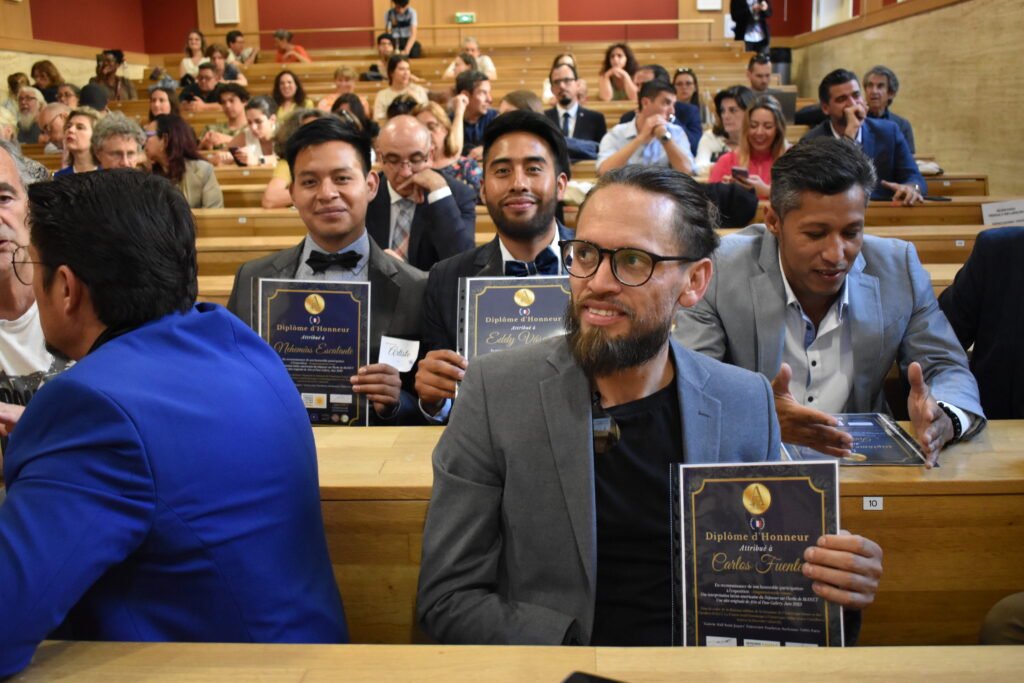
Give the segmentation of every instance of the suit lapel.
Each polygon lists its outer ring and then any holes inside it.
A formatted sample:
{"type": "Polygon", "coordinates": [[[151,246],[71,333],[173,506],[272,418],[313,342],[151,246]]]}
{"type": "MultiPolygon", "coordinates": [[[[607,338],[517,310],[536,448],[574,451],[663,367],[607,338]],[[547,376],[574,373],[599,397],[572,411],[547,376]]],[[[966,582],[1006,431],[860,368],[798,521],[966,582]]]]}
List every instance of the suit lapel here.
{"type": "Polygon", "coordinates": [[[381,335],[388,335],[399,297],[400,288],[394,277],[398,270],[389,258],[371,239],[370,243],[368,279],[371,284],[371,310],[370,331],[371,363],[375,361],[381,335]]]}
{"type": "Polygon", "coordinates": [[[387,185],[387,181],[381,172],[379,176],[379,185],[377,194],[369,205],[366,218],[367,230],[371,238],[383,249],[389,247],[390,229],[390,195],[387,185]]]}
{"type": "Polygon", "coordinates": [[[876,141],[872,132],[871,123],[866,119],[861,127],[861,143],[862,151],[870,158],[875,159],[876,141]]]}
{"type": "Polygon", "coordinates": [[[720,419],[721,407],[719,401],[709,397],[703,390],[709,379],[709,373],[694,361],[691,356],[673,341],[670,346],[675,361],[676,384],[681,412],[681,420],[684,463],[691,464],[717,462],[720,443],[720,419]]]}
{"type": "Polygon", "coordinates": [[[500,277],[504,275],[503,261],[497,236],[492,241],[478,251],[474,260],[474,273],[473,277],[500,277]]]}
{"type": "Polygon", "coordinates": [[[866,406],[874,404],[871,381],[877,374],[865,370],[878,364],[882,354],[883,332],[883,314],[878,277],[864,273],[865,260],[862,252],[857,258],[847,277],[847,286],[849,290],[849,305],[847,313],[850,317],[850,329],[853,346],[854,372],[853,388],[848,406],[866,406]]]}
{"type": "Polygon", "coordinates": [[[786,295],[778,260],[777,242],[772,234],[765,229],[761,242],[761,251],[758,262],[762,272],[751,278],[749,284],[751,291],[755,321],[753,332],[757,355],[756,370],[771,379],[777,373],[782,361],[785,326],[784,322],[786,295]]]}

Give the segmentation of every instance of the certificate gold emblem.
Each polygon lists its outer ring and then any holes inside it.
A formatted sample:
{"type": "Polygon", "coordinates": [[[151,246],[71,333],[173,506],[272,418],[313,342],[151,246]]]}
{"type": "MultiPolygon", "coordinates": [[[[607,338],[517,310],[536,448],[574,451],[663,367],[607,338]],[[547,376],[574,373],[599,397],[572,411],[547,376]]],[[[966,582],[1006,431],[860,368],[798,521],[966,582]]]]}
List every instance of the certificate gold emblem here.
{"type": "Polygon", "coordinates": [[[304,302],[304,306],[307,312],[312,315],[319,315],[325,308],[325,300],[321,295],[313,293],[307,296],[304,302]]]}
{"type": "Polygon", "coordinates": [[[742,495],[742,500],[744,508],[752,515],[761,515],[771,506],[771,495],[767,488],[761,483],[753,483],[746,487],[742,495]]]}
{"type": "Polygon", "coordinates": [[[535,301],[535,295],[533,291],[527,288],[523,288],[516,291],[514,295],[514,300],[517,305],[521,307],[530,307],[535,301]]]}

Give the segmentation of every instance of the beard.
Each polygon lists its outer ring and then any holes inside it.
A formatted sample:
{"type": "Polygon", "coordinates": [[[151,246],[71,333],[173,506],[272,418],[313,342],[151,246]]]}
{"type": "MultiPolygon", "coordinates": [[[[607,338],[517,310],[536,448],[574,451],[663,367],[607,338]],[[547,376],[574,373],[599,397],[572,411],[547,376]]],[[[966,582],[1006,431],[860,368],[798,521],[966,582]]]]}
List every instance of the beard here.
{"type": "Polygon", "coordinates": [[[554,219],[557,208],[557,199],[553,197],[546,201],[529,193],[528,196],[537,200],[535,215],[529,220],[513,222],[507,219],[503,213],[500,201],[495,203],[487,202],[488,211],[494,222],[498,232],[514,241],[527,241],[539,238],[546,234],[554,219]]]}
{"type": "Polygon", "coordinates": [[[620,338],[610,338],[602,328],[582,329],[579,316],[580,306],[570,298],[565,315],[566,339],[573,357],[588,378],[608,375],[643,364],[657,355],[668,341],[672,323],[671,316],[659,322],[636,317],[635,311],[622,307],[632,323],[634,332],[631,336],[620,338]]]}
{"type": "Polygon", "coordinates": [[[30,130],[36,123],[36,113],[25,113],[19,112],[17,118],[19,129],[24,130],[30,130]]]}
{"type": "Polygon", "coordinates": [[[571,96],[566,93],[562,93],[559,99],[559,104],[564,108],[568,108],[573,104],[573,100],[571,96]]]}

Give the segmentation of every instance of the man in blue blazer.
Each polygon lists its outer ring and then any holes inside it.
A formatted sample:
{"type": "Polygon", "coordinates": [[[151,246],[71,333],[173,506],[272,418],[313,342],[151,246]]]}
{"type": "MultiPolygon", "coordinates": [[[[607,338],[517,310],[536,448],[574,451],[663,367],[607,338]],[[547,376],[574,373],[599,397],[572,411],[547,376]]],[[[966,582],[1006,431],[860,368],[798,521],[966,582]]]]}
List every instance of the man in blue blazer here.
{"type": "MultiPolygon", "coordinates": [[[[571,276],[572,302],[566,314],[567,336],[477,359],[467,374],[450,423],[434,453],[434,487],[424,532],[417,615],[427,633],[440,642],[503,644],[668,645],[674,641],[669,516],[669,473],[671,463],[764,462],[780,458],[779,430],[767,380],[690,352],[668,340],[675,309],[696,304],[713,271],[708,257],[717,243],[706,197],[692,178],[665,168],[629,166],[604,175],[581,209],[576,239],[562,243],[563,261],[571,276]]],[[[871,601],[881,574],[881,551],[874,542],[852,535],[826,535],[805,553],[804,575],[814,578],[817,596],[857,609],[871,601]]]]}
{"type": "Polygon", "coordinates": [[[890,121],[867,117],[868,111],[855,73],[844,69],[838,69],[825,76],[819,86],[819,98],[822,109],[828,118],[805,135],[804,139],[823,137],[846,138],[857,143],[874,164],[878,183],[869,197],[873,200],[890,200],[908,205],[922,203],[927,192],[927,183],[921,174],[908,144],[896,124],[890,121]]]}
{"type": "Polygon", "coordinates": [[[33,284],[47,343],[77,363],[41,389],[14,428],[3,466],[8,493],[0,508],[0,677],[25,668],[39,642],[48,637],[86,640],[339,643],[348,639],[343,609],[327,551],[319,499],[315,443],[301,400],[277,355],[237,318],[219,306],[194,303],[197,291],[194,222],[182,194],[165,179],[131,170],[111,170],[32,186],[29,190],[32,218],[28,255],[16,265],[18,277],[33,284]]]}

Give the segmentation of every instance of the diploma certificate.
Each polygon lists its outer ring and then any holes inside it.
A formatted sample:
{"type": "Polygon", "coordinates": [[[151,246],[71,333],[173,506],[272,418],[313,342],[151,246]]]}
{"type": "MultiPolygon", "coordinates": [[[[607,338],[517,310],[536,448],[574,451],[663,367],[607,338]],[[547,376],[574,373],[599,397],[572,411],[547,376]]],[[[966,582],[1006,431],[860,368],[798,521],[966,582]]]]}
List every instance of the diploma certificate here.
{"type": "Polygon", "coordinates": [[[570,296],[568,277],[535,276],[514,278],[465,278],[460,281],[460,332],[458,336],[458,352],[469,360],[483,354],[536,343],[552,336],[565,334],[564,315],[570,296]]]}
{"type": "MultiPolygon", "coordinates": [[[[844,466],[892,465],[903,466],[924,465],[925,457],[916,441],[889,416],[878,413],[846,413],[834,415],[838,422],[837,429],[849,433],[853,439],[853,446],[849,456],[839,459],[840,464],[844,466]]],[[[808,447],[789,444],[785,444],[785,449],[791,460],[829,460],[834,458],[808,447]]]]}

